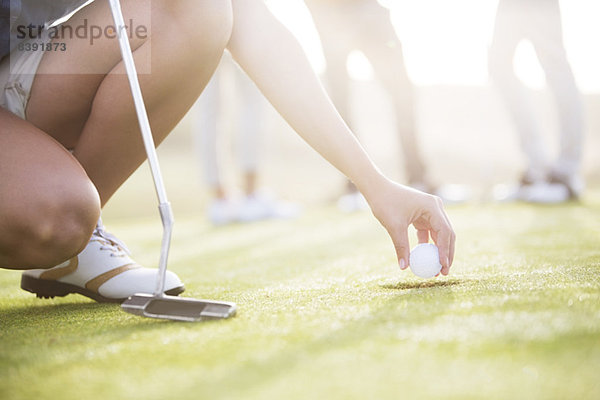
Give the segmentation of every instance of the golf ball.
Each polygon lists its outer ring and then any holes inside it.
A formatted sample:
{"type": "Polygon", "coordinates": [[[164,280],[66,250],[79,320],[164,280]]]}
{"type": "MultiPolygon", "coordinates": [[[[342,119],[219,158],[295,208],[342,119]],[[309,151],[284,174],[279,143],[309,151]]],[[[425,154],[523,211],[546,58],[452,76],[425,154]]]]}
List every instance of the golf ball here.
{"type": "Polygon", "coordinates": [[[439,252],[436,245],[429,243],[423,243],[416,246],[410,253],[410,270],[417,276],[423,278],[431,278],[440,273],[442,267],[439,261],[439,252]]]}

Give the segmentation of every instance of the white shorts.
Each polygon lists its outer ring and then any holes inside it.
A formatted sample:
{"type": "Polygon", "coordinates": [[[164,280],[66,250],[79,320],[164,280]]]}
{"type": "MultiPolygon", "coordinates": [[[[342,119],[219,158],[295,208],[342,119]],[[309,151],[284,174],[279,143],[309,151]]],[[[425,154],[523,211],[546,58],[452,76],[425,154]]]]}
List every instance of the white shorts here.
{"type": "MultiPolygon", "coordinates": [[[[44,54],[44,51],[30,51],[15,49],[11,54],[6,56],[0,63],[0,107],[4,108],[22,118],[26,119],[25,113],[31,90],[36,73],[44,54]]],[[[51,40],[47,31],[43,31],[42,37],[27,40],[22,43],[23,45],[35,43],[39,45],[49,43],[51,40]]],[[[27,45],[22,47],[26,49],[27,45]]]]}

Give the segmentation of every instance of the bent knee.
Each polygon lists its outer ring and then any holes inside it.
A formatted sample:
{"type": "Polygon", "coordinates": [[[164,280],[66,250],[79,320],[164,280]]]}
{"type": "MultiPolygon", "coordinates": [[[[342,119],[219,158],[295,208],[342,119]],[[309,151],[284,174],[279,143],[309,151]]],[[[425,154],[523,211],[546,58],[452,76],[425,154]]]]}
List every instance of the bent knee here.
{"type": "Polygon", "coordinates": [[[0,227],[0,252],[3,256],[3,263],[11,263],[2,267],[15,269],[48,268],[56,265],[74,256],[83,250],[89,240],[100,214],[100,202],[97,192],[91,183],[80,182],[78,186],[67,192],[49,194],[41,193],[34,198],[24,200],[22,206],[12,212],[4,210],[3,223],[0,227]]]}

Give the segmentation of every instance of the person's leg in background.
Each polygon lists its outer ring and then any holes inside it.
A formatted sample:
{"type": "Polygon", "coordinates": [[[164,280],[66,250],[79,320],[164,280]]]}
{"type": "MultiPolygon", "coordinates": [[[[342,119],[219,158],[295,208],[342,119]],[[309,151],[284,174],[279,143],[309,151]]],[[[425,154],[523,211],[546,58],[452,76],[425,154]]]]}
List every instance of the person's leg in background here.
{"type": "Polygon", "coordinates": [[[359,49],[366,55],[372,66],[376,76],[391,98],[395,114],[398,134],[401,146],[400,152],[403,157],[403,165],[406,176],[407,184],[430,193],[436,191],[428,179],[418,140],[415,112],[415,97],[414,88],[407,74],[401,43],[391,22],[389,10],[380,5],[375,1],[365,1],[356,8],[355,22],[361,21],[353,25],[360,31],[356,36],[359,40],[359,49]]]}
{"type": "Polygon", "coordinates": [[[208,202],[207,215],[212,224],[218,226],[236,222],[250,222],[272,218],[291,218],[296,216],[299,211],[295,205],[279,201],[259,191],[259,167],[261,158],[262,134],[265,116],[264,99],[254,84],[226,54],[209,84],[200,97],[198,104],[198,118],[194,129],[200,160],[205,182],[210,188],[213,199],[208,202]],[[226,161],[231,158],[224,155],[229,149],[228,143],[225,139],[226,131],[230,126],[223,121],[226,115],[224,104],[233,106],[234,124],[233,146],[236,165],[232,165],[233,169],[241,175],[242,197],[238,199],[227,186],[225,181],[226,161]],[[229,102],[230,92],[229,83],[232,87],[236,98],[229,102]]]}
{"type": "Polygon", "coordinates": [[[536,118],[529,91],[519,79],[516,74],[513,65],[513,59],[517,46],[527,35],[528,14],[525,7],[527,2],[511,0],[500,0],[497,10],[492,44],[489,51],[489,68],[490,74],[514,122],[520,141],[522,149],[526,156],[528,164],[521,180],[522,186],[530,185],[543,179],[547,166],[547,156],[545,152],[545,145],[536,118]]]}
{"type": "Polygon", "coordinates": [[[564,185],[568,190],[568,196],[572,199],[579,197],[583,188],[583,183],[579,175],[581,165],[584,129],[583,124],[583,107],[581,95],[577,87],[571,66],[568,61],[563,41],[561,14],[558,0],[548,0],[539,4],[535,13],[531,13],[532,24],[535,28],[530,35],[530,39],[536,51],[541,66],[545,73],[547,83],[554,96],[557,108],[559,123],[559,156],[551,163],[547,179],[550,184],[564,185]]]}
{"type": "Polygon", "coordinates": [[[221,70],[217,69],[198,100],[199,112],[196,129],[197,133],[198,145],[202,162],[202,168],[204,179],[217,199],[224,199],[226,196],[226,190],[222,181],[220,166],[219,137],[218,132],[220,127],[219,117],[218,119],[221,97],[221,70]]]}
{"type": "Polygon", "coordinates": [[[236,91],[238,95],[236,108],[238,116],[236,130],[237,130],[236,151],[238,163],[242,175],[244,196],[253,196],[258,189],[258,179],[259,161],[261,157],[260,150],[262,146],[262,132],[264,128],[265,111],[263,105],[264,101],[259,91],[251,80],[235,65],[234,67],[235,71],[234,76],[236,91]]]}
{"type": "MultiPolygon", "coordinates": [[[[320,38],[326,63],[325,78],[325,85],[329,95],[340,115],[353,132],[357,134],[353,127],[354,117],[351,112],[350,79],[347,69],[347,63],[350,52],[356,48],[360,39],[356,36],[358,33],[354,25],[355,13],[353,4],[337,4],[333,1],[312,0],[307,3],[320,38]]],[[[346,180],[346,193],[339,198],[338,206],[341,210],[349,212],[368,209],[368,205],[353,183],[346,180]]]]}
{"type": "Polygon", "coordinates": [[[222,82],[226,77],[228,71],[224,71],[222,61],[198,100],[197,115],[194,128],[194,134],[201,171],[205,182],[209,189],[211,198],[207,207],[207,217],[213,225],[221,225],[229,223],[235,220],[234,205],[228,194],[224,180],[222,168],[223,162],[222,158],[223,154],[223,135],[218,134],[223,131],[223,122],[221,117],[222,109],[222,82]]]}
{"type": "MultiPolygon", "coordinates": [[[[335,4],[335,2],[322,2],[310,3],[315,23],[320,35],[327,64],[327,81],[331,97],[346,122],[352,127],[353,118],[350,109],[349,77],[346,68],[348,54],[355,49],[362,51],[373,67],[375,74],[392,101],[396,121],[403,167],[407,183],[416,188],[430,192],[435,191],[435,187],[428,179],[417,136],[415,119],[414,88],[408,77],[404,61],[401,44],[391,23],[389,10],[382,6],[376,0],[364,0],[347,4],[335,4]]],[[[340,208],[349,210],[363,208],[365,205],[358,196],[355,188],[350,182],[348,188],[350,193],[339,200],[340,208]]]]}
{"type": "Polygon", "coordinates": [[[238,222],[251,222],[269,219],[287,219],[297,217],[301,209],[295,204],[280,200],[272,193],[265,192],[260,186],[260,169],[264,159],[264,148],[265,144],[263,140],[266,114],[265,99],[250,78],[236,65],[232,65],[237,96],[236,110],[237,114],[237,121],[235,139],[235,152],[242,182],[243,197],[237,206],[236,215],[238,222]]]}
{"type": "Polygon", "coordinates": [[[350,127],[353,123],[353,118],[350,108],[349,76],[347,70],[347,61],[349,53],[355,48],[358,39],[354,35],[354,30],[348,20],[352,15],[352,8],[346,5],[337,5],[329,4],[336,2],[322,1],[312,1],[307,3],[320,38],[321,43],[326,63],[325,82],[330,97],[343,119],[350,127]]]}
{"type": "Polygon", "coordinates": [[[580,95],[576,87],[573,74],[567,60],[562,37],[562,27],[558,1],[529,1],[501,0],[498,6],[493,42],[490,51],[490,74],[496,82],[515,124],[528,165],[521,179],[519,189],[506,197],[537,203],[555,203],[577,198],[582,186],[578,176],[578,170],[580,165],[583,130],[582,125],[582,108],[580,95]],[[550,161],[547,152],[548,145],[542,136],[529,91],[518,79],[513,68],[513,58],[516,47],[522,39],[529,39],[535,48],[540,63],[546,74],[546,79],[555,96],[560,124],[560,155],[554,163],[550,161]]]}

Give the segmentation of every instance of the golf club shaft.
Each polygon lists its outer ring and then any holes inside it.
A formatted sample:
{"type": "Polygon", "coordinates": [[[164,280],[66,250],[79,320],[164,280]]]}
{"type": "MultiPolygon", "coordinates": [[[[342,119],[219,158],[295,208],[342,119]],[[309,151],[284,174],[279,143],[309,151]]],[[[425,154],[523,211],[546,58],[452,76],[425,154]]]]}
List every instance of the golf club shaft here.
{"type": "Polygon", "coordinates": [[[155,296],[162,296],[164,291],[165,280],[168,256],[174,219],[170,205],[168,201],[158,161],[157,155],[146,109],[144,103],[138,78],[131,48],[126,34],[125,25],[119,0],[109,0],[111,10],[117,33],[123,61],[125,66],[134,102],[140,128],[158,199],[159,205],[159,210],[163,226],[163,233],[156,289],[155,296]]]}

